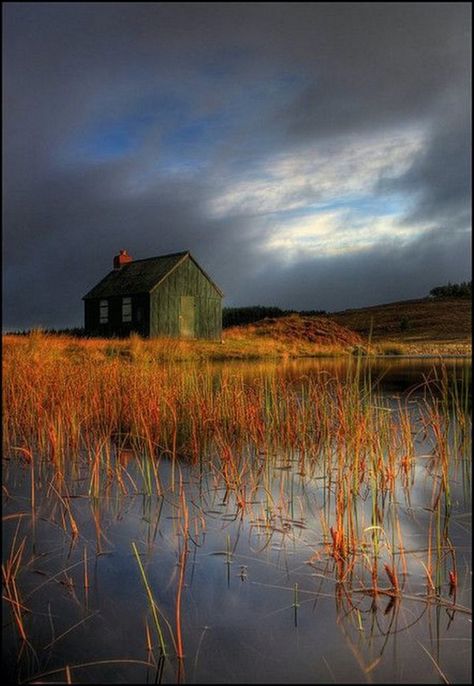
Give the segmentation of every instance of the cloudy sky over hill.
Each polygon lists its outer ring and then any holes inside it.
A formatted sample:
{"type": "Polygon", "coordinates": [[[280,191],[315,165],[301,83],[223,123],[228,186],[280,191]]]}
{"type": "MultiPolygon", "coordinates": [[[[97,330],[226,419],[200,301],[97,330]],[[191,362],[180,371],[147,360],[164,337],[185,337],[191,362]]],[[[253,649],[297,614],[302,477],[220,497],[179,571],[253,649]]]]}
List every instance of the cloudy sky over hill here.
{"type": "Polygon", "coordinates": [[[113,256],[123,247],[136,259],[189,249],[225,292],[227,305],[278,305],[286,308],[335,310],[421,296],[440,283],[470,279],[470,40],[471,11],[469,3],[4,3],[4,263],[4,326],[12,327],[81,325],[82,295],[110,270],[113,256]]]}

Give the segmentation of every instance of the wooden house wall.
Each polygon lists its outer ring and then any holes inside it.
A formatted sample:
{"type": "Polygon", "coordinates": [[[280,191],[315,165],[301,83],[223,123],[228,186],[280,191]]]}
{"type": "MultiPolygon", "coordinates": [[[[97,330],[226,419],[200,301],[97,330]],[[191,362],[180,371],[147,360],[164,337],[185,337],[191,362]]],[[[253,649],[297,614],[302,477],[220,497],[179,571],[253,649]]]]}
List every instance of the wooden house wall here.
{"type": "Polygon", "coordinates": [[[100,323],[100,299],[89,299],[84,301],[85,305],[85,329],[89,335],[108,337],[128,337],[130,333],[135,332],[142,336],[149,336],[150,319],[149,294],[138,294],[130,296],[132,299],[132,322],[122,322],[122,296],[113,296],[106,298],[108,302],[108,323],[100,323]],[[141,320],[138,319],[138,309],[141,308],[142,316],[141,320]]]}
{"type": "Polygon", "coordinates": [[[220,340],[222,331],[222,298],[220,294],[197,266],[192,259],[188,258],[177,267],[162,283],[155,287],[150,294],[150,336],[163,336],[180,337],[180,325],[179,321],[181,296],[195,296],[195,337],[214,340],[220,340]]]}

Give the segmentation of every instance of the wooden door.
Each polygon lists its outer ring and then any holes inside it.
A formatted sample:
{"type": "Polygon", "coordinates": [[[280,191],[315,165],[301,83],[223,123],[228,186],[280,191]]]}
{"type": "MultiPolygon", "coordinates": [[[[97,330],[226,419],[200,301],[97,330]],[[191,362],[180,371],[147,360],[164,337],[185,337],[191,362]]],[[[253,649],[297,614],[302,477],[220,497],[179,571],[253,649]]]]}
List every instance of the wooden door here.
{"type": "Polygon", "coordinates": [[[183,338],[195,338],[195,305],[193,296],[181,296],[180,303],[180,317],[179,322],[180,336],[183,338]]]}

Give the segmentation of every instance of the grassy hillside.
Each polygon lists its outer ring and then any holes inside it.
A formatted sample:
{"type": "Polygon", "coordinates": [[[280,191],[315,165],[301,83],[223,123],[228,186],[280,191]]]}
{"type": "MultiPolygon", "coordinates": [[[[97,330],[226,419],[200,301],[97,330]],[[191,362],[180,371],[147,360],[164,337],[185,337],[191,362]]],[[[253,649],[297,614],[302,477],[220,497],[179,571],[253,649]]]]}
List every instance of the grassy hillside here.
{"type": "Polygon", "coordinates": [[[291,356],[305,356],[329,354],[329,355],[350,353],[364,344],[363,338],[343,325],[324,317],[293,315],[275,318],[266,318],[258,322],[229,328],[223,331],[223,341],[230,350],[237,345],[249,350],[272,351],[277,351],[281,354],[285,353],[291,356]]]}
{"type": "Polygon", "coordinates": [[[394,352],[400,352],[424,354],[436,353],[447,354],[468,354],[471,349],[471,311],[472,303],[471,299],[449,298],[441,299],[424,299],[403,301],[334,313],[328,316],[334,321],[352,330],[367,339],[372,328],[372,341],[382,350],[388,351],[392,347],[394,352]]]}

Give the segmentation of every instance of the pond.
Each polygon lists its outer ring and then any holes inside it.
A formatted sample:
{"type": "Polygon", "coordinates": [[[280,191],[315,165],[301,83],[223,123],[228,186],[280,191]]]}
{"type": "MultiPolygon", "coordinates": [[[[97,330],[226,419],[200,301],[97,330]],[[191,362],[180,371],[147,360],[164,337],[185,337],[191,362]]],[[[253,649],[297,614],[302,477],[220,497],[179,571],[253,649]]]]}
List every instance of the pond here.
{"type": "MultiPolygon", "coordinates": [[[[180,389],[181,405],[154,406],[160,430],[151,438],[144,423],[139,431],[127,405],[132,394],[121,397],[122,426],[98,424],[102,411],[97,408],[94,427],[110,440],[95,443],[84,435],[89,415],[77,413],[78,450],[58,435],[65,425],[48,423],[48,439],[31,438],[28,427],[8,418],[9,443],[4,455],[4,587],[3,664],[11,680],[23,683],[471,683],[471,503],[470,408],[471,366],[464,361],[397,360],[368,362],[318,359],[284,363],[220,364],[199,369],[199,374],[170,371],[180,389]]],[[[156,394],[158,399],[168,392],[169,377],[156,394]]],[[[56,405],[71,407],[65,394],[56,405]]],[[[47,421],[37,409],[36,424],[47,421]]]]}

